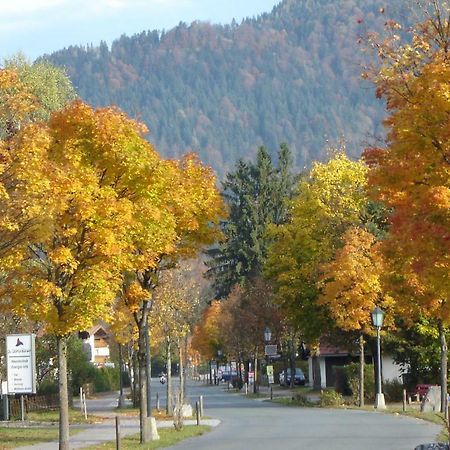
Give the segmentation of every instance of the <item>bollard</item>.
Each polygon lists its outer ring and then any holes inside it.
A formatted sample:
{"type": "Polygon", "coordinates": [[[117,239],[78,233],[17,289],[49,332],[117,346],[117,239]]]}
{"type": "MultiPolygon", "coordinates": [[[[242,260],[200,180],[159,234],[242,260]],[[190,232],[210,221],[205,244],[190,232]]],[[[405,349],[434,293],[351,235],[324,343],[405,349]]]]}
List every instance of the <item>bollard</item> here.
{"type": "Polygon", "coordinates": [[[156,393],[156,409],[159,410],[160,408],[160,406],[159,393],[156,393]]]}
{"type": "Polygon", "coordinates": [[[244,384],[245,388],[245,395],[249,394],[248,393],[248,384],[246,383],[244,384]]]}
{"type": "Polygon", "coordinates": [[[196,401],[196,425],[199,426],[200,424],[200,410],[199,403],[200,402],[196,401]]]}
{"type": "Polygon", "coordinates": [[[116,415],[115,419],[115,423],[116,441],[116,450],[120,450],[121,446],[121,442],[120,427],[120,417],[116,415]]]}
{"type": "Polygon", "coordinates": [[[270,390],[270,400],[273,400],[273,389],[271,385],[270,390]]]}
{"type": "Polygon", "coordinates": [[[200,411],[200,415],[202,418],[204,414],[203,403],[203,397],[204,396],[200,395],[199,400],[200,411]]]}
{"type": "Polygon", "coordinates": [[[87,410],[86,395],[87,394],[83,393],[83,398],[84,412],[84,416],[87,421],[87,410]]]}
{"type": "Polygon", "coordinates": [[[21,421],[25,421],[25,412],[24,397],[22,394],[20,397],[20,405],[21,421]]]}
{"type": "Polygon", "coordinates": [[[83,389],[80,385],[80,391],[79,395],[80,399],[80,410],[82,414],[83,411],[83,389]]]}
{"type": "Polygon", "coordinates": [[[4,394],[5,395],[2,395],[3,416],[3,420],[8,421],[9,421],[10,417],[9,410],[9,399],[8,395],[4,394]]]}

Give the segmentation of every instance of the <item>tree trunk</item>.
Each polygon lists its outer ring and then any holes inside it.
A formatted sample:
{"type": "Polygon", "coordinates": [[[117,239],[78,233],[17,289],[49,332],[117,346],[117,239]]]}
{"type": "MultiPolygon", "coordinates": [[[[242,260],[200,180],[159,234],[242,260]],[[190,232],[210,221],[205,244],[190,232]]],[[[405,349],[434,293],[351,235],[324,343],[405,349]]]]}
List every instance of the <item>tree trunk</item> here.
{"type": "Polygon", "coordinates": [[[63,336],[57,336],[58,367],[59,406],[60,408],[59,417],[59,450],[69,450],[69,417],[68,394],[68,384],[67,361],[67,337],[63,336]]]}
{"type": "Polygon", "coordinates": [[[364,406],[364,376],[365,364],[364,343],[364,339],[363,334],[361,334],[359,339],[360,349],[360,364],[359,385],[359,406],[362,407],[364,406]]]}
{"type": "Polygon", "coordinates": [[[257,383],[258,361],[257,350],[255,350],[254,367],[254,380],[253,391],[256,395],[257,391],[257,383]]]}
{"type": "Polygon", "coordinates": [[[145,362],[145,371],[147,388],[146,390],[147,412],[147,417],[152,417],[151,396],[151,363],[150,340],[150,329],[148,321],[148,316],[147,321],[145,327],[146,328],[145,335],[145,353],[146,357],[145,362]]]}
{"type": "Polygon", "coordinates": [[[166,412],[169,416],[172,412],[172,378],[171,363],[172,365],[171,358],[171,343],[168,338],[166,341],[166,353],[167,375],[166,398],[166,412]]]}
{"type": "Polygon", "coordinates": [[[289,341],[289,355],[290,365],[291,375],[290,384],[290,388],[294,388],[295,384],[296,365],[295,354],[295,350],[294,341],[293,339],[289,341]]]}
{"type": "Polygon", "coordinates": [[[184,371],[183,350],[182,343],[179,343],[178,348],[179,346],[179,367],[180,387],[180,395],[181,407],[184,403],[185,399],[184,371]]]}
{"type": "Polygon", "coordinates": [[[134,350],[132,356],[132,370],[133,374],[132,385],[132,393],[133,407],[138,407],[139,405],[139,400],[138,396],[139,386],[138,387],[139,381],[139,376],[138,361],[137,354],[134,350]]]}
{"type": "Polygon", "coordinates": [[[150,441],[150,432],[149,421],[147,415],[147,391],[146,368],[146,339],[145,335],[147,331],[146,327],[142,321],[139,327],[138,350],[139,381],[139,394],[140,412],[139,416],[140,426],[140,444],[150,441]]]}
{"type": "Polygon", "coordinates": [[[188,351],[188,338],[189,337],[185,336],[184,341],[184,369],[183,373],[184,377],[184,399],[188,398],[187,397],[187,387],[188,367],[188,357],[187,359],[188,351]]]}
{"type": "Polygon", "coordinates": [[[213,361],[209,360],[209,383],[212,384],[212,362],[213,361]]]}
{"type": "Polygon", "coordinates": [[[448,367],[447,346],[445,332],[445,328],[440,320],[438,326],[439,331],[439,335],[441,355],[441,374],[440,378],[441,382],[441,413],[442,411],[446,418],[448,414],[447,409],[447,371],[448,367]]]}

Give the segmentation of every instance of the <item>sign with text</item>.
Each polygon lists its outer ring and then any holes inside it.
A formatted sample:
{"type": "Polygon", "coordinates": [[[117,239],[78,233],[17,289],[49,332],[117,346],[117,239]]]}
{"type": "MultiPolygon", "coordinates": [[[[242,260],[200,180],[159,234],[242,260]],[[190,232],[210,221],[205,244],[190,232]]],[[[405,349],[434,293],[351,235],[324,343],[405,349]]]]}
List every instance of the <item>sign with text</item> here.
{"type": "Polygon", "coordinates": [[[268,356],[273,356],[277,354],[277,345],[265,345],[265,355],[268,356]]]}
{"type": "Polygon", "coordinates": [[[268,378],[269,385],[274,383],[274,374],[273,367],[272,365],[268,365],[267,367],[266,365],[266,371],[268,378]]]}
{"type": "Polygon", "coordinates": [[[7,372],[8,394],[21,394],[36,393],[36,378],[35,355],[35,334],[17,334],[15,335],[7,335],[6,340],[7,366],[7,372]]]}

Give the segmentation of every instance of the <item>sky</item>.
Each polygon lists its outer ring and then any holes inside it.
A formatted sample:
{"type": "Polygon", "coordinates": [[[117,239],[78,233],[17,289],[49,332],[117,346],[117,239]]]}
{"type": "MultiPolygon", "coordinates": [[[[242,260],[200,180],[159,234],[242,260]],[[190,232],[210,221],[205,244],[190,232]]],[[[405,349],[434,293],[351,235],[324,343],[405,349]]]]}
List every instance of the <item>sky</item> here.
{"type": "Polygon", "coordinates": [[[109,44],[123,34],[130,35],[146,30],[167,30],[177,25],[181,21],[188,23],[198,20],[224,24],[229,23],[234,18],[239,22],[242,18],[255,16],[264,12],[269,12],[281,0],[0,0],[0,61],[20,51],[32,60],[39,56],[73,45],[99,44],[102,39],[109,44]]]}

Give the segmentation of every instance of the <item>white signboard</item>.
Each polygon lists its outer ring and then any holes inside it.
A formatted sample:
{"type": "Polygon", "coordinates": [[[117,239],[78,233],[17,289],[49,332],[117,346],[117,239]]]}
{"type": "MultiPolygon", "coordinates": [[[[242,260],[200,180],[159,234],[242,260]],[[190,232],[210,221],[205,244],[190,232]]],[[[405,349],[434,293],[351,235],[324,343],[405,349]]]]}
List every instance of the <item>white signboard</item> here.
{"type": "Polygon", "coordinates": [[[274,376],[273,367],[272,365],[268,365],[267,367],[266,365],[266,370],[268,378],[269,385],[274,383],[274,376]]]}
{"type": "Polygon", "coordinates": [[[18,334],[16,335],[8,335],[6,338],[7,362],[7,372],[8,394],[21,394],[36,393],[36,379],[35,356],[35,335],[31,334],[18,334]]]}
{"type": "Polygon", "coordinates": [[[277,345],[265,345],[265,355],[268,356],[273,356],[277,354],[277,345]]]}

